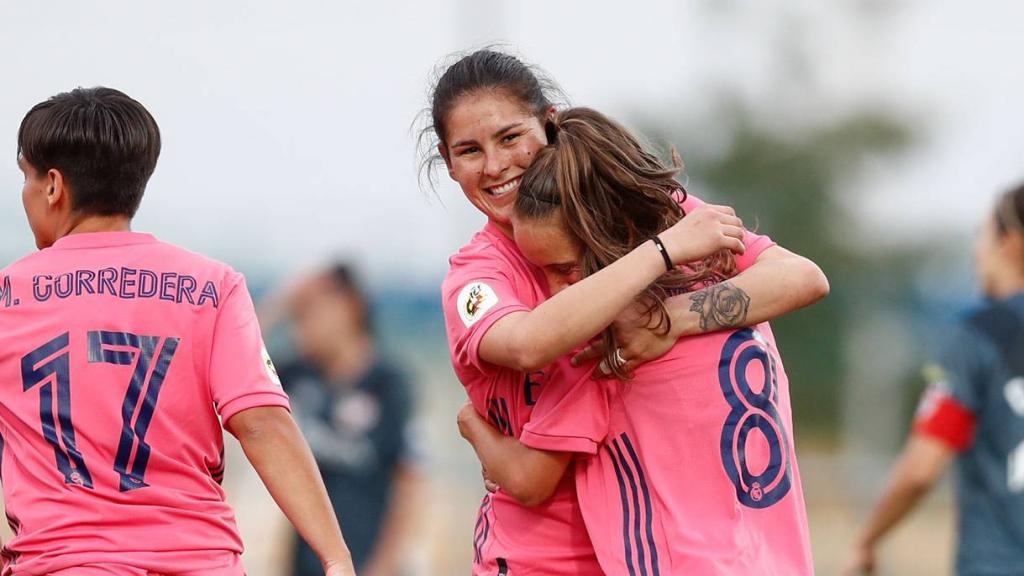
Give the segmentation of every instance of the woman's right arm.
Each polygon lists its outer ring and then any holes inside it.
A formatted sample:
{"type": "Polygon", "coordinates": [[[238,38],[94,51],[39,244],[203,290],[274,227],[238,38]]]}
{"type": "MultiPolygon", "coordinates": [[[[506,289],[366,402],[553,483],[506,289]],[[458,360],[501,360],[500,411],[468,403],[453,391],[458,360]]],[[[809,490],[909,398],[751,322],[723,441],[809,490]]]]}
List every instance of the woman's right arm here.
{"type": "MultiPolygon", "coordinates": [[[[489,363],[525,372],[539,369],[583,344],[602,330],[647,287],[665,273],[665,261],[653,241],[647,241],[609,266],[563,290],[531,311],[513,312],[495,322],[482,337],[479,348],[479,358],[489,363]]],[[[728,249],[740,254],[744,251],[742,223],[731,208],[724,206],[704,205],[688,214],[677,223],[659,235],[673,263],[677,265],[700,260],[722,249],[728,249]]]]}
{"type": "Polygon", "coordinates": [[[467,402],[460,411],[457,418],[460,434],[470,443],[487,473],[487,480],[494,482],[504,492],[526,507],[533,507],[545,501],[553,494],[567,467],[572,455],[568,452],[559,452],[533,449],[523,444],[516,438],[503,435],[480,416],[471,403],[467,402]]]}

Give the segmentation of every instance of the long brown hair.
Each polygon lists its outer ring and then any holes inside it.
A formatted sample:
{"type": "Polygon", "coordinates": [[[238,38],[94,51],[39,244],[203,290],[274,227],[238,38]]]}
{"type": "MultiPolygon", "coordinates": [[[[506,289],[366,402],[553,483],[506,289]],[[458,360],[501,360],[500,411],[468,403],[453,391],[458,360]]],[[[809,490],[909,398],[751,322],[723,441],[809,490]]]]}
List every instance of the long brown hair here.
{"type": "MultiPolygon", "coordinates": [[[[642,243],[676,223],[685,215],[679,203],[687,193],[676,177],[683,164],[673,150],[671,166],[665,166],[620,124],[593,109],[578,107],[559,112],[548,131],[554,135],[553,141],[541,151],[522,179],[515,206],[515,217],[525,220],[537,220],[559,215],[568,231],[577,239],[582,249],[581,266],[583,275],[590,275],[625,255],[642,243]]],[[[654,327],[666,333],[671,329],[671,320],[664,303],[667,297],[705,285],[720,282],[735,274],[735,260],[731,252],[724,250],[699,262],[690,263],[663,275],[642,293],[639,300],[647,305],[647,314],[654,327]]],[[[616,342],[611,329],[604,331],[609,364],[618,377],[625,378],[615,359],[616,342]]]]}

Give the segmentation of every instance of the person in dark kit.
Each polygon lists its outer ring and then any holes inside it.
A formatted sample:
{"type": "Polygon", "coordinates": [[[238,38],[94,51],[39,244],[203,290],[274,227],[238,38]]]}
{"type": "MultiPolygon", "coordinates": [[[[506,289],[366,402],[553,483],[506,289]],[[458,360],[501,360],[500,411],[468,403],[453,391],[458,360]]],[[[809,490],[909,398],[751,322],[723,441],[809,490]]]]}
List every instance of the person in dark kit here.
{"type": "MultiPolygon", "coordinates": [[[[312,449],[335,510],[344,512],[346,536],[358,574],[366,576],[392,576],[399,573],[409,528],[414,518],[414,501],[418,479],[407,432],[414,407],[408,377],[375,347],[367,301],[350,266],[336,264],[299,281],[287,294],[286,310],[292,325],[292,336],[299,359],[281,370],[281,379],[290,397],[294,414],[312,449]]],[[[316,575],[319,564],[312,550],[298,538],[293,565],[295,576],[316,575]]]]}
{"type": "Polygon", "coordinates": [[[956,573],[960,576],[1007,576],[1024,574],[1024,185],[1002,195],[981,229],[973,250],[978,283],[988,300],[960,317],[959,323],[949,329],[935,362],[924,370],[932,382],[920,404],[912,432],[887,487],[854,545],[844,576],[876,573],[876,549],[879,542],[934,485],[952,462],[957,470],[956,501],[958,511],[956,573]]]}

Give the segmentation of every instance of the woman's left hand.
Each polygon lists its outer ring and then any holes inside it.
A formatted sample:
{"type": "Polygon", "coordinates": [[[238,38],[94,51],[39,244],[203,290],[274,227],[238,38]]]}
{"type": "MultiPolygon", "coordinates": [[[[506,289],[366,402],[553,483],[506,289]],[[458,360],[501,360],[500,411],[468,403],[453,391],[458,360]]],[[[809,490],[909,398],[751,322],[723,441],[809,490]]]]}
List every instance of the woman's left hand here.
{"type": "MultiPolygon", "coordinates": [[[[631,374],[640,365],[660,357],[669,351],[676,342],[676,338],[670,334],[663,334],[661,329],[651,325],[652,320],[646,312],[646,305],[635,304],[622,311],[612,325],[619,348],[618,356],[625,362],[621,365],[627,374],[631,374]]],[[[571,358],[573,365],[579,365],[591,360],[604,357],[606,348],[603,339],[597,339],[571,358]]],[[[610,372],[602,361],[595,373],[600,376],[608,376],[610,372]]]]}

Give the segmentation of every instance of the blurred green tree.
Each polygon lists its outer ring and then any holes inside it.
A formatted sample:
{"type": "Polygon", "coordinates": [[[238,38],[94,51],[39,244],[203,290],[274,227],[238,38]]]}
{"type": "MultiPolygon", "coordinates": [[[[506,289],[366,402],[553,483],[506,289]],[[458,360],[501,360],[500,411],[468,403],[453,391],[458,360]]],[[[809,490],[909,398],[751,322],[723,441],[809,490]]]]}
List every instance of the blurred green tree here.
{"type": "MultiPolygon", "coordinates": [[[[848,372],[842,343],[867,298],[879,302],[905,302],[910,296],[919,254],[916,249],[887,250],[883,255],[860,248],[849,208],[857,198],[840,198],[857,180],[858,173],[872,161],[906,151],[916,139],[912,127],[894,116],[875,110],[861,110],[825,124],[780,128],[757,123],[753,113],[737,103],[723,106],[710,120],[716,132],[712,143],[705,139],[708,130],[642,119],[637,122],[643,134],[677,146],[685,159],[689,190],[702,197],[735,206],[747,226],[766,233],[783,246],[816,262],[828,274],[832,295],[810,308],[772,323],[784,355],[790,380],[798,433],[811,432],[820,439],[835,440],[840,420],[841,388],[848,372]]],[[[894,377],[893,385],[911,383],[916,376],[910,373],[894,377]]]]}

